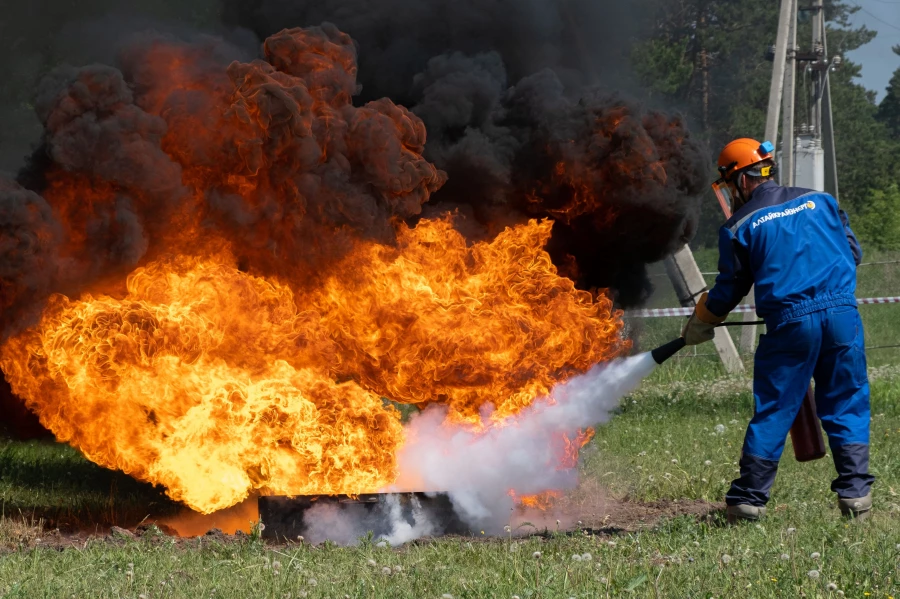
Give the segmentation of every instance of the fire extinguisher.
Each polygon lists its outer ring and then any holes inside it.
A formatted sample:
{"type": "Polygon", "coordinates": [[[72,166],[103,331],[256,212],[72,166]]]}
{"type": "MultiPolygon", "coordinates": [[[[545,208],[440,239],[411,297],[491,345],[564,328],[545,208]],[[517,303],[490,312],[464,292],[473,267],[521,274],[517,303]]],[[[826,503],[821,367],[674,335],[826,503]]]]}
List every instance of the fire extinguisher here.
{"type": "Polygon", "coordinates": [[[819,420],[817,415],[813,389],[811,384],[807,390],[800,409],[790,430],[796,461],[805,462],[823,458],[826,454],[826,448],[819,420]]]}

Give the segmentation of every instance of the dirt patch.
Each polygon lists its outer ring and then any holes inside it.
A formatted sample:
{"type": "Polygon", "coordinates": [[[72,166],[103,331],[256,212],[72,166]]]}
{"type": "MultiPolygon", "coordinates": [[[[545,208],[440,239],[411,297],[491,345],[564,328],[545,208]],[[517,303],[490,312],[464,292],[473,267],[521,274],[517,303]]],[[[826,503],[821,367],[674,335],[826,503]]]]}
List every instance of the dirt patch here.
{"type": "MultiPolygon", "coordinates": [[[[600,486],[587,483],[569,495],[555,500],[550,508],[545,510],[531,509],[520,511],[510,523],[516,536],[539,535],[551,532],[581,531],[604,535],[614,535],[654,527],[663,520],[685,515],[704,519],[716,511],[724,509],[724,504],[697,500],[663,500],[651,502],[642,502],[612,497],[600,486]]],[[[193,531],[193,536],[181,536],[163,520],[156,522],[145,522],[134,528],[109,527],[70,532],[47,528],[42,521],[27,521],[21,518],[1,518],[0,523],[0,552],[45,547],[56,549],[77,548],[82,549],[93,543],[121,545],[137,539],[155,544],[173,544],[185,547],[199,547],[206,543],[243,543],[251,537],[246,533],[226,534],[216,527],[206,532],[193,531]]],[[[479,534],[474,537],[490,542],[490,538],[479,534]]],[[[429,539],[419,539],[420,543],[429,539]]]]}
{"type": "Polygon", "coordinates": [[[618,532],[630,532],[643,528],[655,526],[662,520],[684,515],[705,518],[725,507],[724,503],[689,499],[661,500],[650,502],[635,501],[613,496],[605,489],[594,481],[584,481],[577,490],[560,499],[554,507],[557,512],[567,516],[560,522],[568,528],[577,527],[601,531],[618,532]]]}

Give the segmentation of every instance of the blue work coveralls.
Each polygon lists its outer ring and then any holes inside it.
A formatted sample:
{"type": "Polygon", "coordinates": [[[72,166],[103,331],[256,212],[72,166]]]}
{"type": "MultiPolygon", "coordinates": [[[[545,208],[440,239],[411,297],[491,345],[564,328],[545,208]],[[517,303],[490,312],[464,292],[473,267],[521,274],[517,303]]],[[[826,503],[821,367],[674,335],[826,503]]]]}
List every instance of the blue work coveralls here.
{"type": "Polygon", "coordinates": [[[766,505],[787,435],[798,413],[811,378],[815,380],[815,396],[818,415],[827,434],[837,473],[831,489],[841,498],[858,498],[867,495],[875,477],[868,474],[869,454],[870,397],[862,326],[855,297],[856,267],[861,261],[862,251],[844,213],[830,194],[766,182],[754,190],[748,202],[725,223],[719,234],[719,274],[705,306],[718,317],[730,313],[755,284],[756,312],[765,320],[767,332],[761,336],[755,358],[753,389],[756,411],[747,429],[740,462],[740,478],[735,480],[726,496],[727,505],[766,505]]]}

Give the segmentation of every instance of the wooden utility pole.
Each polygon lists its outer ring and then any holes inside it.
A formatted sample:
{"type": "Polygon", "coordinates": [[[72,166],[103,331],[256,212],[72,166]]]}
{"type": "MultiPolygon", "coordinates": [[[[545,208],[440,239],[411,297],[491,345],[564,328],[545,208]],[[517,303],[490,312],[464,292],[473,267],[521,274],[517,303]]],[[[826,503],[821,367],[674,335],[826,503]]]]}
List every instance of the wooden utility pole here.
{"type": "MultiPolygon", "coordinates": [[[[665,259],[665,267],[682,307],[688,307],[695,306],[700,295],[707,290],[707,285],[689,247],[685,245],[676,253],[665,259]]],[[[744,365],[730,335],[724,327],[719,327],[715,331],[714,343],[718,354],[722,361],[727,373],[738,373],[744,371],[744,365]]]]}
{"type": "Polygon", "coordinates": [[[790,27],[789,42],[785,59],[786,65],[783,92],[783,117],[781,130],[782,136],[782,154],[780,176],[780,184],[787,186],[795,186],[794,173],[795,169],[794,160],[794,146],[795,142],[794,133],[796,65],[797,43],[797,21],[796,17],[797,11],[796,0],[792,0],[793,5],[790,27]]]}

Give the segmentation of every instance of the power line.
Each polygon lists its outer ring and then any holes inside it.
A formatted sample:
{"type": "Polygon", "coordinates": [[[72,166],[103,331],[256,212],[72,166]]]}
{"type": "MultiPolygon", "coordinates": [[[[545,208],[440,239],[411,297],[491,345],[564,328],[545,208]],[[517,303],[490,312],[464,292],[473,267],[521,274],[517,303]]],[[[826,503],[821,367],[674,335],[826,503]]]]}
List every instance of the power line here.
{"type": "MultiPolygon", "coordinates": [[[[858,4],[859,3],[854,2],[854,5],[862,11],[883,24],[898,30],[900,32],[900,26],[893,24],[889,22],[885,21],[878,16],[872,13],[858,4]]],[[[893,4],[896,3],[900,4],[900,2],[888,2],[884,2],[893,4]]]]}

